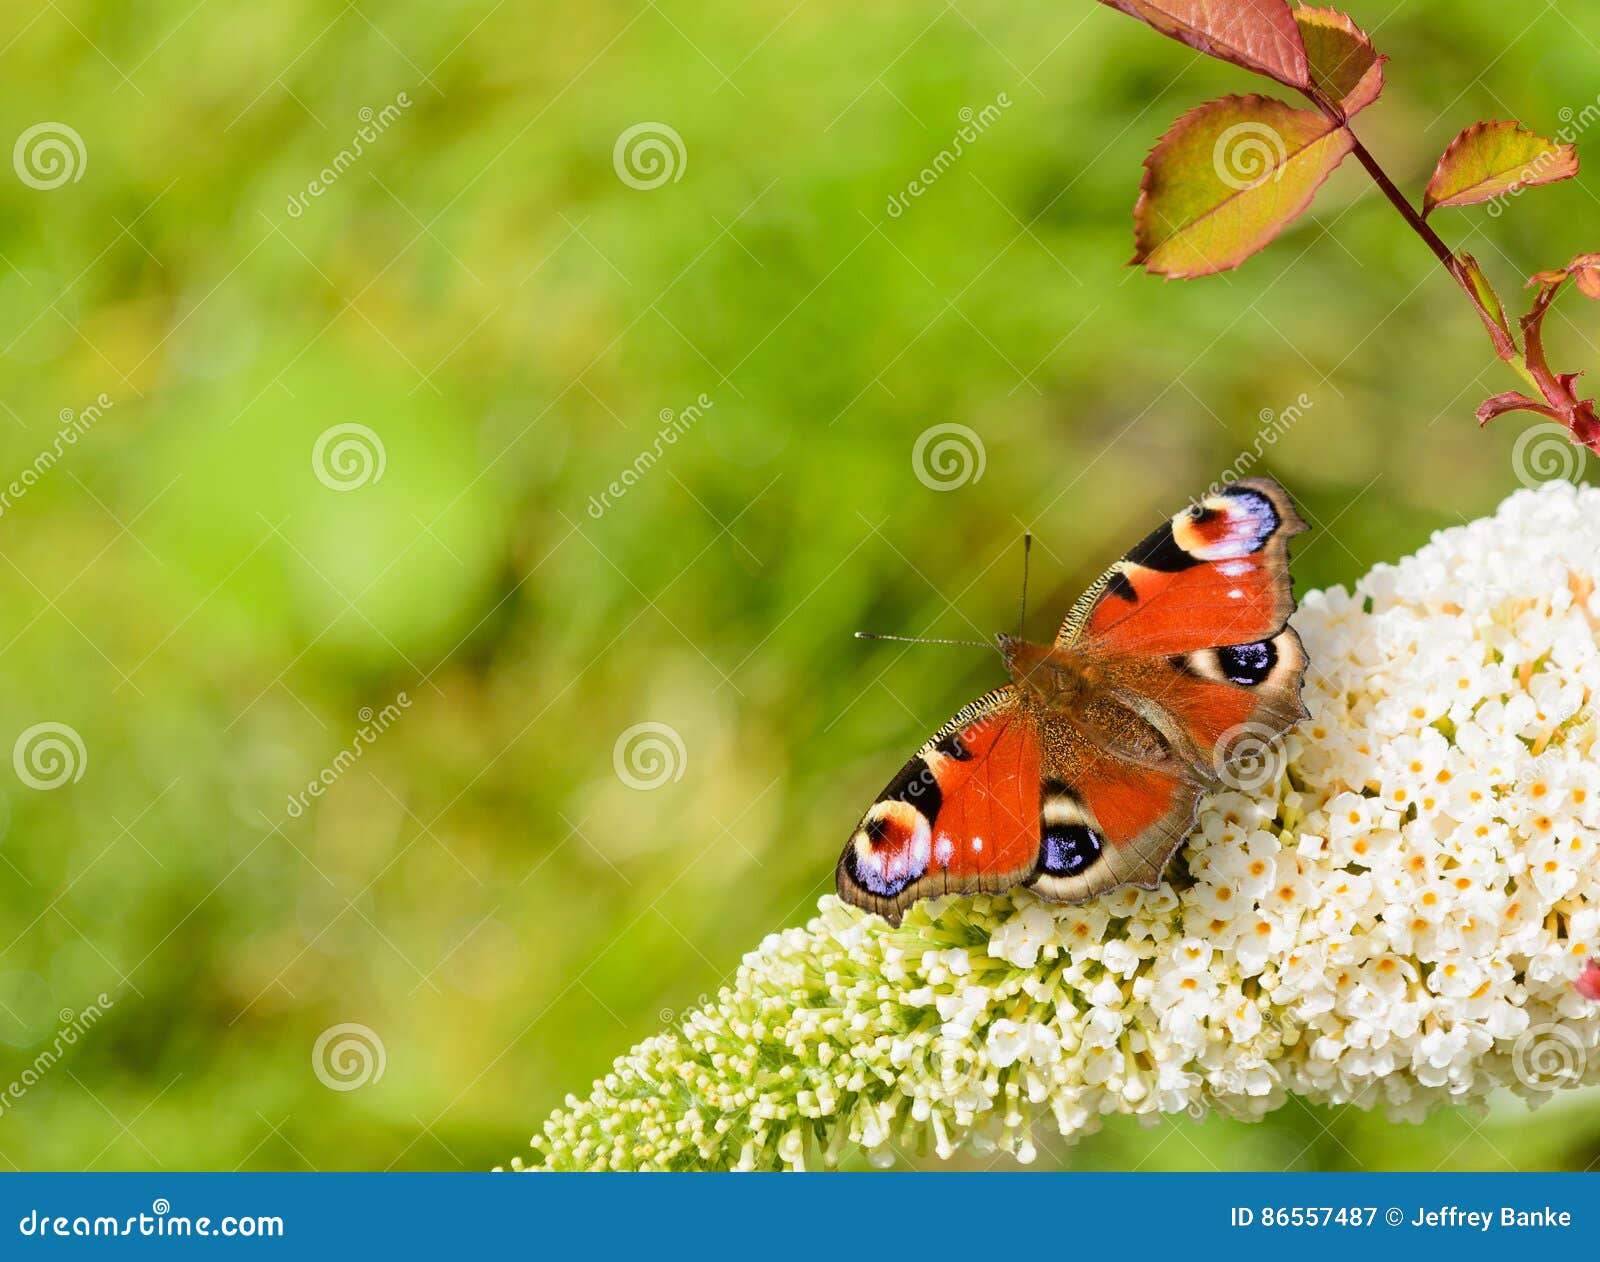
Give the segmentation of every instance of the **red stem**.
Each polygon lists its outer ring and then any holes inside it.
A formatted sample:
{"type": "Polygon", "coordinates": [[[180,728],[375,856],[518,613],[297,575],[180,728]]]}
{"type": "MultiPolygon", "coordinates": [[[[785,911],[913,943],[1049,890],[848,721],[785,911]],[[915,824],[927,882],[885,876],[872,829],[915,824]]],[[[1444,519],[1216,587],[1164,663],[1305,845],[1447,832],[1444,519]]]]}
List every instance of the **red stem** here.
{"type": "Polygon", "coordinates": [[[1342,108],[1313,86],[1303,92],[1331,122],[1348,132],[1352,145],[1352,151],[1378,187],[1457,280],[1463,283],[1456,270],[1454,253],[1425,220],[1356,136],[1342,108]]]}
{"type": "Polygon", "coordinates": [[[1474,305],[1482,320],[1499,356],[1511,363],[1521,352],[1494,313],[1488,310],[1456,254],[1431,227],[1355,134],[1342,108],[1314,86],[1302,90],[1308,99],[1331,121],[1346,132],[1350,139],[1353,153],[1380,190],[1434,254],[1474,305]]]}
{"type": "Polygon", "coordinates": [[[1377,185],[1460,284],[1462,279],[1456,274],[1455,255],[1448,245],[1441,239],[1390,178],[1345,122],[1343,126],[1350,133],[1353,147],[1352,151],[1377,185]]]}

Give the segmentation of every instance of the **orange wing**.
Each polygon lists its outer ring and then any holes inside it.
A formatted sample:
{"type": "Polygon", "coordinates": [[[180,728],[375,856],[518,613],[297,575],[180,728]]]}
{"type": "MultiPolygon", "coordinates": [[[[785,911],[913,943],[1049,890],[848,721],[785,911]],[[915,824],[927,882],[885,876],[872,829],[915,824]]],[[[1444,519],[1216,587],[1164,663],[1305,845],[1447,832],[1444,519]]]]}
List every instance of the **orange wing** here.
{"type": "Polygon", "coordinates": [[[839,896],[896,924],[912,901],[949,892],[1007,889],[1031,877],[1039,854],[1040,746],[1035,724],[1019,707],[1015,690],[1007,685],[964,708],[907,763],[868,810],[845,847],[835,871],[839,896]]]}
{"type": "Polygon", "coordinates": [[[1264,782],[1278,770],[1272,743],[1303,714],[1298,691],[1306,660],[1294,632],[1287,629],[1268,643],[1270,667],[1253,686],[1197,676],[1189,662],[1229,660],[1220,650],[1201,650],[1176,658],[1117,663],[1110,684],[1111,694],[1086,711],[1043,720],[1041,745],[1047,751],[1041,800],[1041,843],[1038,870],[1031,883],[1036,892],[1055,901],[1077,902],[1126,884],[1155,889],[1169,861],[1193,827],[1201,793],[1219,779],[1243,788],[1264,782]]]}
{"type": "Polygon", "coordinates": [[[1075,730],[1069,735],[1052,733],[1051,742],[1077,751],[1064,760],[1057,773],[1068,778],[1048,778],[1042,791],[1040,859],[1030,886],[1041,896],[1059,902],[1076,903],[1127,884],[1155,889],[1171,856],[1192,827],[1201,787],[1182,768],[1131,764],[1094,746],[1075,730]]]}
{"type": "Polygon", "coordinates": [[[1251,479],[1201,500],[1150,534],[1102,577],[1063,624],[1057,643],[1098,659],[1107,685],[1100,707],[1121,716],[1115,723],[1097,722],[1093,710],[1053,720],[1042,743],[1053,752],[1041,805],[1046,832],[1035,890],[1046,897],[1072,903],[1129,883],[1152,889],[1194,822],[1200,793],[1208,783],[1233,778],[1242,758],[1270,759],[1271,744],[1305,713],[1299,695],[1307,658],[1287,620],[1295,609],[1288,568],[1287,540],[1306,528],[1280,485],[1269,479],[1251,479]],[[1072,862],[1050,863],[1052,819],[1060,835],[1053,848],[1072,862]]]}
{"type": "Polygon", "coordinates": [[[1107,571],[1076,606],[1056,637],[1058,645],[1075,644],[1106,653],[1165,656],[1207,648],[1261,642],[1281,632],[1294,608],[1288,569],[1287,540],[1306,528],[1281,486],[1269,479],[1249,479],[1203,499],[1160,526],[1107,571]]]}

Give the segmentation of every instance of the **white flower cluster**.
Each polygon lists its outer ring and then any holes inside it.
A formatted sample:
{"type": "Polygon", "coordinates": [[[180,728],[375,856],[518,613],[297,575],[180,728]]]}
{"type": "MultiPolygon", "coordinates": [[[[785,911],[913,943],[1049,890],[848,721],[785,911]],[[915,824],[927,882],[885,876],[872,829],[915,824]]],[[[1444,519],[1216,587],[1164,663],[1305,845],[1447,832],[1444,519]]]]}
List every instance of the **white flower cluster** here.
{"type": "Polygon", "coordinates": [[[1211,795],[1180,864],[1158,892],[1124,890],[1077,909],[1044,904],[1026,893],[918,904],[896,931],[829,898],[809,926],[769,937],[712,1004],[621,1058],[585,1101],[570,1097],[534,1140],[537,1168],[770,1168],[834,1162],[848,1144],[888,1161],[896,1149],[950,1155],[963,1141],[1032,1157],[1031,1127],[1046,1116],[1068,1137],[1092,1131],[1104,1114],[1204,1113],[1256,1119],[1295,1095],[1418,1119],[1436,1104],[1478,1104],[1504,1086],[1536,1102],[1558,1088],[1600,1080],[1600,1007],[1572,989],[1587,958],[1600,952],[1600,771],[1593,759],[1600,678],[1600,490],[1559,483],[1513,495],[1494,516],[1446,532],[1399,566],[1379,565],[1350,595],[1340,588],[1310,596],[1295,619],[1313,662],[1305,693],[1310,717],[1288,737],[1283,775],[1253,794],[1211,795]]]}

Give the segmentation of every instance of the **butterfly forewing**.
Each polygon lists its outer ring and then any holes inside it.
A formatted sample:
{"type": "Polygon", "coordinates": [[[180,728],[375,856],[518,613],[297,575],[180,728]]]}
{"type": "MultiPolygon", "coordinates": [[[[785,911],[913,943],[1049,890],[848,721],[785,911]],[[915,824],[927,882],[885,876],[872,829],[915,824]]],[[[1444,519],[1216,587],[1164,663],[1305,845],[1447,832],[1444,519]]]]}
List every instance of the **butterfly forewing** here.
{"type": "Polygon", "coordinates": [[[1058,646],[1082,641],[1121,654],[1164,655],[1263,641],[1282,630],[1294,608],[1288,568],[1287,540],[1306,528],[1281,486],[1267,479],[1248,479],[1204,499],[1158,527],[1108,570],[1066,619],[1057,638],[1058,646]]]}
{"type": "Polygon", "coordinates": [[[844,849],[835,873],[840,896],[897,924],[912,901],[949,892],[1008,889],[1027,878],[1035,863],[1040,775],[1040,743],[1030,721],[1020,710],[1015,689],[1004,686],[965,707],[911,758],[868,810],[844,849]]]}

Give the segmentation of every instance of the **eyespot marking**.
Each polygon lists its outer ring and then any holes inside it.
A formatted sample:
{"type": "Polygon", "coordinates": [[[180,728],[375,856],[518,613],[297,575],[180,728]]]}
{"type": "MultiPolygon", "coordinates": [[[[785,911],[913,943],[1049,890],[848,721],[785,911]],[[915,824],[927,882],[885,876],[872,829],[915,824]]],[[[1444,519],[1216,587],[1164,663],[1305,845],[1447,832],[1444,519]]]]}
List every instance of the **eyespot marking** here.
{"type": "Polygon", "coordinates": [[[1277,509],[1269,497],[1251,488],[1234,486],[1207,500],[1199,510],[1192,510],[1173,519],[1175,540],[1198,561],[1213,562],[1236,560],[1258,552],[1279,528],[1281,521],[1277,509]]]}
{"type": "Polygon", "coordinates": [[[1064,783],[1051,781],[1043,785],[1041,797],[1041,838],[1038,865],[1040,875],[1059,877],[1078,876],[1094,864],[1101,854],[1105,842],[1082,803],[1064,783]]]}
{"type": "Polygon", "coordinates": [[[927,818],[910,802],[886,799],[875,804],[853,838],[844,858],[847,874],[862,888],[882,897],[893,897],[927,872],[931,853],[931,830],[927,818]]]}
{"type": "Polygon", "coordinates": [[[1103,841],[1098,833],[1082,824],[1047,826],[1042,836],[1039,866],[1045,875],[1070,877],[1080,875],[1097,861],[1103,851],[1103,841]]]}
{"type": "MultiPolygon", "coordinates": [[[[1126,554],[1125,559],[1128,563],[1164,573],[1175,573],[1200,565],[1200,560],[1181,545],[1175,536],[1174,520],[1162,524],[1126,554]]],[[[1179,515],[1176,521],[1182,521],[1187,525],[1187,513],[1179,515]]]]}
{"type": "Polygon", "coordinates": [[[1247,644],[1222,647],[1215,650],[1218,665],[1223,675],[1229,682],[1246,687],[1258,686],[1270,676],[1278,660],[1277,650],[1270,640],[1247,644]]]}

